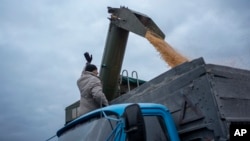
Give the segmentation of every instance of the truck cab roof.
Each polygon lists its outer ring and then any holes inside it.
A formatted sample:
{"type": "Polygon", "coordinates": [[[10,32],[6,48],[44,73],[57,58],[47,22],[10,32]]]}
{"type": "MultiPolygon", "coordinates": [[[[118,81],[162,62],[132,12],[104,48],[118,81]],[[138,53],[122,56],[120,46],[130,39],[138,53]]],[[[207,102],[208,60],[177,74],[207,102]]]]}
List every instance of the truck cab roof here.
{"type": "MultiPolygon", "coordinates": [[[[107,115],[116,115],[117,117],[121,117],[123,114],[127,106],[128,106],[134,103],[128,103],[124,104],[116,104],[101,108],[95,110],[85,114],[66,124],[65,125],[64,127],[57,131],[57,135],[58,137],[62,135],[65,132],[79,124],[87,121],[93,118],[98,117],[104,116],[103,113],[104,113],[107,115]]],[[[167,111],[169,110],[164,106],[160,104],[150,103],[138,103],[141,109],[141,110],[146,109],[161,109],[167,111]]]]}

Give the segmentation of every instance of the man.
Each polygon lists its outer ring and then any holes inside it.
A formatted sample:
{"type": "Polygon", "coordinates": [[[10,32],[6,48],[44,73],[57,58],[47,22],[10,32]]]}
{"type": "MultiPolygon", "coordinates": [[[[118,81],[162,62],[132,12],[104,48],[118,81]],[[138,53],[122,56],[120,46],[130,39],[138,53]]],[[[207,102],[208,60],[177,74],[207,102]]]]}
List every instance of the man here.
{"type": "Polygon", "coordinates": [[[86,56],[85,57],[88,62],[85,68],[82,72],[82,73],[81,77],[77,80],[77,84],[80,91],[81,98],[80,99],[80,106],[79,113],[77,114],[81,115],[96,109],[108,105],[108,101],[102,91],[102,85],[100,80],[98,76],[98,70],[96,66],[90,63],[92,59],[92,55],[91,58],[91,60],[89,61],[86,56]]]}

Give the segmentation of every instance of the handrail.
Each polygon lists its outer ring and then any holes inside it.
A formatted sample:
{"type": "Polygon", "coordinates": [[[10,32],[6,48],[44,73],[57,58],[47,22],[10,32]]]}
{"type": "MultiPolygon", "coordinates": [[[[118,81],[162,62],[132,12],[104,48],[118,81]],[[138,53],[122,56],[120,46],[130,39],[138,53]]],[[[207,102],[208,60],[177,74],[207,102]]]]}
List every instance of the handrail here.
{"type": "Polygon", "coordinates": [[[129,80],[128,71],[127,70],[123,70],[122,73],[122,77],[124,72],[125,72],[127,76],[126,75],[127,79],[128,91],[130,91],[130,84],[129,80]]]}
{"type": "Polygon", "coordinates": [[[137,84],[137,87],[139,87],[139,83],[138,74],[136,71],[132,71],[132,75],[131,73],[133,79],[133,75],[135,72],[137,84]]]}

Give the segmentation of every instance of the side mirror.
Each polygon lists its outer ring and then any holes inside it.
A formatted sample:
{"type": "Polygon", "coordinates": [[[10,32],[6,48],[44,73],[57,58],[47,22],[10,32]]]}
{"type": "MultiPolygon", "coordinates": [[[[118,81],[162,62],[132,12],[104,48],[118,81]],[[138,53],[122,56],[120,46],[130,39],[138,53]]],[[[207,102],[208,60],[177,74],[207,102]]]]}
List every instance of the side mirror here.
{"type": "Polygon", "coordinates": [[[146,136],[145,125],[143,116],[141,112],[140,106],[137,104],[133,104],[126,107],[124,114],[125,122],[125,132],[127,133],[127,137],[128,141],[144,141],[146,140],[146,136]]]}

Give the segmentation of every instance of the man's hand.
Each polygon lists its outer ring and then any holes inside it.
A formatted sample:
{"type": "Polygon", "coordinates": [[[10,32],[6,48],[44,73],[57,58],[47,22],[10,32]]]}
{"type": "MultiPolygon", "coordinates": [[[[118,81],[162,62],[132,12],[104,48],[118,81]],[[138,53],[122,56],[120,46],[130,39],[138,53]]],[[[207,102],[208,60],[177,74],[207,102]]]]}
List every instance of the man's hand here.
{"type": "Polygon", "coordinates": [[[88,55],[90,54],[87,52],[84,53],[85,59],[88,61],[86,62],[90,64],[92,60],[92,55],[88,55]]]}

